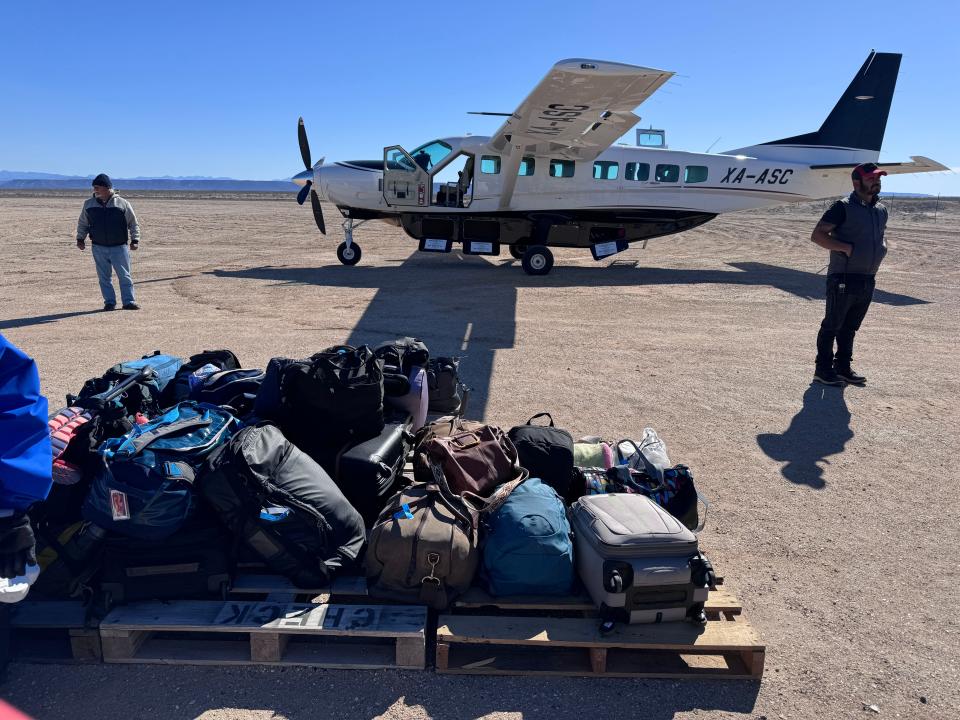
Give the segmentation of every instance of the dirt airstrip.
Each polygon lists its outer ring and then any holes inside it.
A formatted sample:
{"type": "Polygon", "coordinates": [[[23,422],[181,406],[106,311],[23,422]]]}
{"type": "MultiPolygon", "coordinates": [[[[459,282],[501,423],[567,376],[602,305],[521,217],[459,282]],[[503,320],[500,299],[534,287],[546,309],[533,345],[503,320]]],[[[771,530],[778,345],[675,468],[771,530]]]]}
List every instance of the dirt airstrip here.
{"type": "Polygon", "coordinates": [[[325,207],[329,236],[319,235],[308,212],[289,197],[130,195],[144,229],[133,270],[142,311],[103,313],[90,251],[79,253],[72,240],[83,194],[0,194],[0,331],[37,359],[51,407],[112,364],[157,349],[184,356],[214,346],[232,348],[248,367],[262,366],[274,355],[302,357],[332,344],[372,342],[405,334],[421,336],[435,353],[464,355],[463,374],[474,389],[471,414],[508,428],[545,409],[575,435],[637,436],[649,424],[666,440],[672,461],[690,465],[713,506],[701,541],[768,648],[763,683],[643,681],[520,677],[478,678],[395,671],[359,672],[245,667],[12,665],[0,694],[37,718],[291,718],[431,717],[436,718],[851,718],[871,716],[874,704],[883,717],[952,719],[960,714],[960,638],[957,548],[960,544],[960,496],[956,457],[960,408],[960,201],[895,200],[888,232],[890,252],[878,278],[875,300],[858,339],[854,366],[870,378],[865,389],[811,386],[815,335],[823,311],[825,254],[807,240],[824,203],[724,216],[694,231],[661,239],[598,264],[584,251],[558,251],[556,269],[545,278],[528,278],[512,259],[424,255],[397,229],[372,223],[356,232],[364,260],[353,269],[339,266],[333,251],[342,236],[333,207],[325,207]]]}

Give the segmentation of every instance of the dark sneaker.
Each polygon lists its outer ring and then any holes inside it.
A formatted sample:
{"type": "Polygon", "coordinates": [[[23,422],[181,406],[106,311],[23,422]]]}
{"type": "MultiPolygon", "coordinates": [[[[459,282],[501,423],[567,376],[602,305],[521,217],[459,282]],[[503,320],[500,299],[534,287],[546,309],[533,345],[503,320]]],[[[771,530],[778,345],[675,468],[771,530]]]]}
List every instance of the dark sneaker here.
{"type": "Polygon", "coordinates": [[[834,367],[834,374],[848,383],[859,385],[862,385],[866,383],[866,377],[858,374],[849,366],[843,367],[834,367]]]}
{"type": "Polygon", "coordinates": [[[135,302],[130,302],[132,303],[126,303],[122,306],[124,310],[139,310],[140,306],[135,302]]]}
{"type": "Polygon", "coordinates": [[[103,311],[112,311],[116,309],[116,303],[105,303],[103,307],[103,311]]]}
{"type": "Polygon", "coordinates": [[[847,382],[832,369],[826,369],[824,370],[818,370],[815,372],[813,380],[824,385],[833,386],[843,386],[847,382]]]}

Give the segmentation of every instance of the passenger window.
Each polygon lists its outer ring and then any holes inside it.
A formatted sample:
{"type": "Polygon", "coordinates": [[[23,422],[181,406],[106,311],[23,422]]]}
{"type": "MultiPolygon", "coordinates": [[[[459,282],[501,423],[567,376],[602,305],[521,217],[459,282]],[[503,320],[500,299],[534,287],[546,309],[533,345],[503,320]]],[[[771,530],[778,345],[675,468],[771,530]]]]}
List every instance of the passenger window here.
{"type": "Polygon", "coordinates": [[[708,176],[708,168],[705,166],[686,166],[684,169],[684,182],[689,183],[697,183],[706,181],[708,176]]]}
{"type": "Polygon", "coordinates": [[[658,164],[656,167],[655,178],[657,182],[677,182],[679,179],[679,166],[670,164],[658,164]]]}
{"type": "Polygon", "coordinates": [[[568,160],[564,160],[552,159],[550,162],[550,177],[559,178],[569,178],[574,176],[575,166],[574,161],[568,160]]]}
{"type": "Polygon", "coordinates": [[[618,163],[609,161],[594,161],[593,174],[594,179],[609,180],[614,180],[618,178],[619,165],[618,163]]]}
{"type": "Polygon", "coordinates": [[[520,176],[530,176],[534,175],[535,169],[535,157],[523,157],[520,166],[518,174],[520,176]]]}
{"type": "Polygon", "coordinates": [[[636,181],[648,181],[649,179],[650,166],[646,163],[628,163],[626,166],[625,179],[636,181]]]}
{"type": "Polygon", "coordinates": [[[481,161],[481,174],[500,174],[501,158],[498,156],[482,156],[481,161]]]}

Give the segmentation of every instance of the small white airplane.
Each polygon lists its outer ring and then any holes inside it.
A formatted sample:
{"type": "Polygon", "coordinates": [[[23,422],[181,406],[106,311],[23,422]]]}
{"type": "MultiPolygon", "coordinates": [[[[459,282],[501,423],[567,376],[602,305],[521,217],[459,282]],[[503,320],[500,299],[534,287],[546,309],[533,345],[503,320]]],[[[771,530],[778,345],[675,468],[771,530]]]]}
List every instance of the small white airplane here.
{"type": "MultiPolygon", "coordinates": [[[[367,220],[385,221],[403,228],[425,251],[450,252],[455,242],[468,254],[498,255],[503,244],[530,275],[546,275],[554,265],[550,247],[589,248],[597,261],[626,249],[630,243],[687,230],[709,221],[721,213],[848,194],[851,169],[858,164],[878,160],[902,55],[872,52],[818,131],[715,154],[613,145],[641,119],[632,112],[672,76],[671,72],[605,61],[576,59],[559,61],[513,113],[491,113],[508,117],[493,136],[450,137],[427,142],[409,153],[398,145],[384,148],[383,159],[312,164],[303,119],[299,120],[298,137],[305,170],[294,177],[301,205],[309,194],[317,225],[326,234],[320,199],[335,204],[344,217],[345,240],[336,251],[341,264],[355,265],[362,253],[352,231],[367,220]]],[[[912,157],[912,162],[881,165],[890,174],[944,171],[947,167],[926,157],[912,157]]]]}

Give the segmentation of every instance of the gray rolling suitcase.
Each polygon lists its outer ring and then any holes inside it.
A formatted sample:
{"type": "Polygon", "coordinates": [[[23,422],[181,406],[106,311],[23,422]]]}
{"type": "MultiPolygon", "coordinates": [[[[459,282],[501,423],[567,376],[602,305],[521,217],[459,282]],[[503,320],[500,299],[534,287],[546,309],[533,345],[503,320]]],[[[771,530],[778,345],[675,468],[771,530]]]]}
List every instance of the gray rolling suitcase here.
{"type": "Polygon", "coordinates": [[[712,565],[699,551],[697,537],[666,511],[642,494],[616,494],[585,495],[572,506],[572,527],[574,532],[577,569],[586,589],[599,608],[603,620],[633,623],[650,623],[690,619],[696,622],[705,622],[703,607],[714,580],[712,565]]]}

